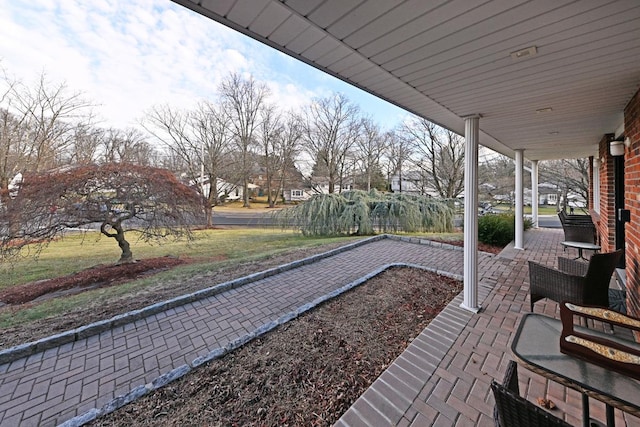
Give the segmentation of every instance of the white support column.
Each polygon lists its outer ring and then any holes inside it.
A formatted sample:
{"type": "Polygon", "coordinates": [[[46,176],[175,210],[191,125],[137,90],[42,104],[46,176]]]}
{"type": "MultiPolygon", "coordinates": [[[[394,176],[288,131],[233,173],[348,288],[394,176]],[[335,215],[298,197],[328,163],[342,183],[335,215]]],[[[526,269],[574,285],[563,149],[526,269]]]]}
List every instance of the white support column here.
{"type": "Polygon", "coordinates": [[[464,298],[461,307],[475,313],[481,310],[478,301],[478,177],[479,115],[465,117],[465,138],[464,215],[464,298]]]}
{"type": "Polygon", "coordinates": [[[524,223],[523,219],[524,211],[523,188],[523,160],[524,158],[522,149],[516,149],[515,152],[515,240],[514,249],[524,249],[523,243],[524,241],[524,223]]]}
{"type": "Polygon", "coordinates": [[[596,212],[600,213],[600,201],[601,197],[600,188],[600,172],[601,162],[599,158],[595,158],[593,162],[593,181],[592,185],[593,185],[592,189],[593,193],[593,208],[596,212]]]}
{"type": "Polygon", "coordinates": [[[538,190],[538,160],[533,160],[531,167],[531,195],[532,217],[533,228],[538,228],[539,224],[538,223],[538,205],[539,201],[538,190]]]}

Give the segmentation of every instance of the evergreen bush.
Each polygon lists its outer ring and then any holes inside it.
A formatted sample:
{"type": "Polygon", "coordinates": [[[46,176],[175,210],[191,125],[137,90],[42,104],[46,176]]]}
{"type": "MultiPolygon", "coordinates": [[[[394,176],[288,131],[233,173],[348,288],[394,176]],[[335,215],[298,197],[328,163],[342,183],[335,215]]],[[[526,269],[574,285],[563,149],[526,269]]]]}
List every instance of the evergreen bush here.
{"type": "MultiPolygon", "coordinates": [[[[515,238],[515,215],[511,213],[505,213],[503,214],[489,214],[479,217],[478,222],[478,240],[483,243],[498,246],[505,246],[515,238]]],[[[530,228],[532,224],[530,220],[526,219],[525,218],[524,225],[525,230],[530,228]]]]}

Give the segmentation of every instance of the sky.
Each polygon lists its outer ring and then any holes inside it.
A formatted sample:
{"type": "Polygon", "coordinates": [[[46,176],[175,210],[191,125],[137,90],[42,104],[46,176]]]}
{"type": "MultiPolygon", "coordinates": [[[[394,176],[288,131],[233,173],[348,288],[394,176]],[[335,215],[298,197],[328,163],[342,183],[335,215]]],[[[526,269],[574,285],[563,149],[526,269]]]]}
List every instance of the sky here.
{"type": "Polygon", "coordinates": [[[401,121],[408,113],[396,107],[198,14],[167,0],[0,0],[0,67],[9,75],[33,87],[43,72],[53,85],[65,83],[70,93],[80,92],[96,105],[95,110],[104,127],[137,127],[145,112],[154,106],[167,104],[176,107],[189,109],[203,99],[214,100],[221,81],[232,72],[238,72],[266,83],[272,92],[270,101],[286,109],[297,109],[314,97],[323,97],[335,92],[343,93],[385,129],[389,129],[401,121]]]}

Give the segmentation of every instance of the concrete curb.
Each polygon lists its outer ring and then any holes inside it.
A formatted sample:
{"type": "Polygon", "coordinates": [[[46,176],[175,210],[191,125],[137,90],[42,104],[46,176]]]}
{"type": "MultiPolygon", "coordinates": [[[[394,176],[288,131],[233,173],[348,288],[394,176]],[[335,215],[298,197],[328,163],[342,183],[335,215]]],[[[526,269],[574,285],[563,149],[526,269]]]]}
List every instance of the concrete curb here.
{"type": "Polygon", "coordinates": [[[60,425],[60,427],[79,427],[100,417],[108,414],[145,395],[167,384],[184,376],[194,369],[208,362],[222,357],[228,353],[288,322],[311,310],[317,306],[342,294],[364,283],[370,279],[393,267],[409,267],[431,272],[454,279],[462,281],[463,276],[427,267],[405,263],[392,263],[383,266],[362,277],[295,309],[283,315],[276,320],[265,324],[251,332],[239,337],[225,346],[215,349],[206,355],[196,358],[188,365],[183,365],[157,378],[150,384],[138,386],[126,394],[117,397],[99,409],[94,408],[84,414],[75,417],[60,425]]]}
{"type": "Polygon", "coordinates": [[[388,238],[388,235],[379,235],[352,243],[329,251],[256,273],[226,282],[188,294],[171,299],[159,302],[141,309],[135,310],[70,330],[34,341],[16,346],[0,351],[0,365],[14,361],[67,343],[74,342],[135,321],[182,305],[215,295],[298,267],[316,262],[320,260],[363,245],[372,242],[388,238]]]}
{"type": "Polygon", "coordinates": [[[390,239],[457,251],[463,251],[461,247],[426,239],[385,234],[381,234],[368,238],[319,254],[298,260],[276,267],[226,282],[188,294],[171,299],[159,302],[143,308],[118,315],[111,318],[85,325],[31,342],[22,344],[0,351],[0,365],[7,363],[68,343],[77,341],[158,313],[173,308],[218,294],[295,268],[315,262],[369,243],[389,238],[390,239]]]}

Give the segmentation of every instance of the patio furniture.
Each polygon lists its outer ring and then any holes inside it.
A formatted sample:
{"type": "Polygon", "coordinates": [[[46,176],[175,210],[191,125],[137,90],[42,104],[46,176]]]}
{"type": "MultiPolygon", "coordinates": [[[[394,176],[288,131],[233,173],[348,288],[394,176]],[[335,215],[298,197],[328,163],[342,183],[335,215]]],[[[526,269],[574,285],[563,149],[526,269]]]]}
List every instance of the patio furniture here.
{"type": "Polygon", "coordinates": [[[560,242],[565,248],[568,247],[576,248],[578,251],[578,256],[576,259],[586,260],[583,255],[583,250],[591,250],[595,252],[599,251],[601,248],[601,246],[587,242],[567,241],[560,242]]]}
{"type": "Polygon", "coordinates": [[[494,410],[494,419],[496,427],[524,427],[553,426],[566,427],[571,425],[556,417],[529,401],[520,396],[519,392],[517,370],[517,365],[514,361],[510,361],[502,385],[492,380],[491,387],[496,403],[494,410]]]}
{"type": "MultiPolygon", "coordinates": [[[[607,426],[615,426],[614,407],[635,416],[640,416],[640,381],[577,357],[560,352],[559,342],[562,331],[562,323],[559,319],[555,319],[541,314],[528,313],[523,316],[512,342],[511,349],[515,358],[520,365],[542,376],[582,393],[583,413],[583,426],[589,426],[590,422],[588,398],[591,397],[607,404],[606,412],[607,426]]],[[[599,332],[604,338],[611,339],[613,335],[603,332],[599,332]]],[[[590,329],[588,333],[595,334],[594,330],[590,329]]],[[[576,325],[576,330],[584,329],[576,325]]]]}
{"type": "Polygon", "coordinates": [[[582,215],[567,215],[562,211],[558,213],[565,236],[565,241],[580,242],[595,244],[597,240],[597,235],[595,226],[592,221],[590,216],[582,215]]]}
{"type": "Polygon", "coordinates": [[[590,215],[584,215],[568,214],[563,210],[558,212],[559,219],[560,217],[561,222],[576,223],[591,224],[593,223],[592,219],[590,215]]]}
{"type": "Polygon", "coordinates": [[[612,275],[622,254],[622,249],[614,252],[593,254],[588,264],[587,263],[562,257],[558,257],[558,270],[529,260],[530,286],[530,307],[532,312],[534,303],[544,298],[548,298],[559,303],[565,301],[581,305],[595,305],[605,307],[610,307],[609,294],[609,286],[612,275]]]}

